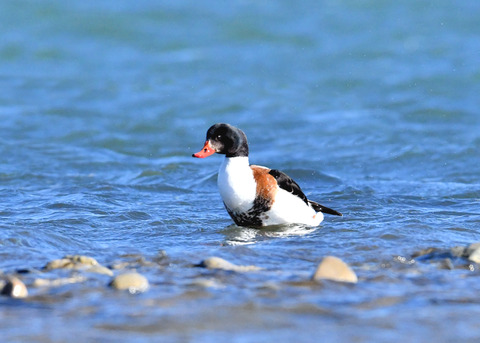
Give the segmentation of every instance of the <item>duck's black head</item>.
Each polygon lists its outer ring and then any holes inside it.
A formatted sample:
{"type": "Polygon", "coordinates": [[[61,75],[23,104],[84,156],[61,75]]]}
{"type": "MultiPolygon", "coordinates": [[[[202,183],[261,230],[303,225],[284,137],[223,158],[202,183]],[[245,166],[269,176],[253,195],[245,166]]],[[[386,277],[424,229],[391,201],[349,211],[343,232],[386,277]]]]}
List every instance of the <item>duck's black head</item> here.
{"type": "Polygon", "coordinates": [[[247,138],[243,131],[231,125],[222,123],[217,123],[209,128],[207,132],[205,145],[201,151],[193,155],[193,157],[203,158],[211,155],[215,153],[224,154],[228,157],[247,157],[249,152],[247,138]]]}

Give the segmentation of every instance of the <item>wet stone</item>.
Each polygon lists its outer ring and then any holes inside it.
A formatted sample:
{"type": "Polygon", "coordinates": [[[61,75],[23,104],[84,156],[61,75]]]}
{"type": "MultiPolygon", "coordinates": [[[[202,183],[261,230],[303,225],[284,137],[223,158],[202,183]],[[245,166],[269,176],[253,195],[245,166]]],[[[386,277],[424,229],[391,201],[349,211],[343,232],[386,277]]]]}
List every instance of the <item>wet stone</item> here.
{"type": "Polygon", "coordinates": [[[113,276],[113,272],[109,269],[100,265],[94,258],[86,256],[78,255],[68,255],[63,258],[55,260],[49,262],[44,266],[43,270],[48,271],[59,269],[68,269],[83,270],[87,272],[102,274],[110,276],[113,276]]]}
{"type": "Polygon", "coordinates": [[[74,267],[74,263],[71,260],[67,259],[56,259],[58,260],[54,260],[47,263],[43,269],[45,270],[62,269],[70,269],[74,267]]]}
{"type": "Polygon", "coordinates": [[[13,298],[24,298],[28,296],[28,291],[26,286],[25,285],[21,280],[16,277],[8,277],[5,281],[5,282],[2,288],[1,294],[4,295],[9,296],[13,298]]]}
{"type": "Polygon", "coordinates": [[[84,270],[90,273],[102,274],[105,275],[109,276],[113,276],[113,271],[108,268],[105,267],[100,265],[94,265],[84,270]]]}
{"type": "Polygon", "coordinates": [[[150,260],[142,255],[138,254],[124,254],[120,256],[123,260],[112,262],[108,267],[114,270],[127,269],[131,270],[143,267],[155,267],[159,265],[167,265],[168,263],[167,253],[162,250],[150,260]]]}
{"type": "Polygon", "coordinates": [[[357,283],[358,281],[357,275],[355,273],[345,262],[340,259],[336,257],[330,256],[326,256],[320,263],[317,268],[312,278],[312,279],[316,281],[323,280],[329,280],[339,282],[353,283],[357,283]]]}
{"type": "Polygon", "coordinates": [[[449,258],[444,258],[446,259],[442,260],[439,266],[440,269],[452,270],[456,268],[455,267],[451,259],[449,258]]]}
{"type": "Polygon", "coordinates": [[[464,257],[468,257],[467,248],[459,246],[458,246],[451,248],[450,251],[453,257],[457,257],[461,258],[464,257]]]}
{"type": "Polygon", "coordinates": [[[204,260],[195,266],[210,269],[217,269],[229,271],[242,272],[257,271],[262,269],[258,267],[251,265],[248,266],[236,265],[221,258],[217,257],[211,257],[204,260]]]}
{"type": "Polygon", "coordinates": [[[74,263],[90,266],[98,265],[98,263],[94,258],[86,256],[80,255],[68,255],[63,258],[66,259],[70,260],[74,263]]]}
{"type": "Polygon", "coordinates": [[[148,289],[149,283],[147,279],[142,275],[138,273],[133,272],[131,273],[127,273],[119,275],[114,278],[109,285],[111,287],[118,290],[128,290],[132,294],[144,292],[148,289]]]}
{"type": "Polygon", "coordinates": [[[431,247],[429,248],[423,249],[412,254],[412,258],[424,257],[425,256],[429,257],[440,252],[440,249],[431,247]]]}

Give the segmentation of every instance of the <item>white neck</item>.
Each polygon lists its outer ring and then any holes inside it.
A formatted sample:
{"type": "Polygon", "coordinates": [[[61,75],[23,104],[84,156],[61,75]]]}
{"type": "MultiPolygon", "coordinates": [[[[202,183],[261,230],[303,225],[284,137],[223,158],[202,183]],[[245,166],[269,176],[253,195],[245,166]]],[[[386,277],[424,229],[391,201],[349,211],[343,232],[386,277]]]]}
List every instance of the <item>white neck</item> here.
{"type": "Polygon", "coordinates": [[[221,196],[226,206],[233,211],[246,211],[252,207],[256,192],[256,184],[253,176],[253,172],[250,167],[248,157],[226,157],[220,167],[218,177],[218,185],[221,196]]]}

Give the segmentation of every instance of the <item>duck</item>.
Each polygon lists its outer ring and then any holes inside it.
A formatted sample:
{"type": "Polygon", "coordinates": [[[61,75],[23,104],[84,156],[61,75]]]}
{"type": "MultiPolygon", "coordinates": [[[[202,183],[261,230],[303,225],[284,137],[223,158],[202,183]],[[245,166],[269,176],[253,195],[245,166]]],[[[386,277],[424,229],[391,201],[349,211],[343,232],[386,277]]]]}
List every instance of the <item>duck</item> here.
{"type": "Polygon", "coordinates": [[[207,130],[206,139],[202,150],[191,155],[196,158],[205,158],[214,154],[226,155],[219,169],[217,181],[219,191],[225,207],[230,216],[236,225],[247,227],[259,227],[294,224],[299,224],[314,227],[318,226],[324,219],[324,214],[343,216],[340,212],[321,205],[315,201],[309,200],[296,182],[284,172],[258,165],[251,165],[249,161],[249,148],[246,134],[240,129],[227,123],[218,123],[213,125],[207,130]]]}

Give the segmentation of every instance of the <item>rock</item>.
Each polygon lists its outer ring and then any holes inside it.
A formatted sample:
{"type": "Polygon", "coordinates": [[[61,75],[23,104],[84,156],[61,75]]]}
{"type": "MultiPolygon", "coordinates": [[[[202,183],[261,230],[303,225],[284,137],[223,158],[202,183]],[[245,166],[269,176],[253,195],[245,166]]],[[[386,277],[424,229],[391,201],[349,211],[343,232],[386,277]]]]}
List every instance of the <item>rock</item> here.
{"type": "Polygon", "coordinates": [[[43,270],[48,271],[56,269],[68,269],[83,270],[87,272],[102,274],[110,276],[113,276],[113,272],[109,269],[100,265],[95,259],[87,256],[77,255],[68,255],[63,258],[51,261],[44,266],[43,270]]]}
{"type": "Polygon", "coordinates": [[[60,259],[54,260],[48,263],[44,268],[44,270],[61,269],[68,269],[81,267],[92,266],[98,265],[98,262],[93,258],[85,256],[79,255],[68,255],[60,259]]]}
{"type": "Polygon", "coordinates": [[[217,257],[211,257],[204,260],[197,265],[196,266],[205,268],[210,269],[219,269],[229,271],[241,272],[256,271],[260,270],[261,268],[252,265],[248,266],[235,265],[221,258],[217,257]]]}
{"type": "Polygon", "coordinates": [[[476,263],[480,263],[480,243],[477,242],[477,243],[470,244],[467,248],[465,252],[466,257],[468,257],[468,261],[469,260],[476,263]]]}
{"type": "Polygon", "coordinates": [[[451,247],[450,252],[453,257],[457,257],[461,258],[464,257],[468,257],[467,250],[469,250],[465,247],[460,246],[456,246],[452,248],[451,247]]]}
{"type": "Polygon", "coordinates": [[[28,296],[28,292],[27,288],[23,282],[19,279],[16,277],[8,277],[3,288],[1,292],[1,294],[9,296],[13,298],[24,298],[28,296]]]}
{"type": "Polygon", "coordinates": [[[116,276],[110,283],[109,286],[115,289],[120,290],[128,290],[132,294],[143,292],[147,290],[149,286],[148,280],[142,275],[138,273],[132,272],[131,273],[127,273],[116,276]]]}
{"type": "Polygon", "coordinates": [[[46,264],[43,269],[49,271],[49,270],[58,269],[69,269],[73,268],[75,264],[69,259],[63,258],[65,259],[59,259],[51,261],[46,264]]]}
{"type": "Polygon", "coordinates": [[[323,280],[328,280],[340,282],[357,283],[358,279],[354,271],[344,262],[340,259],[336,257],[330,256],[326,256],[321,262],[318,266],[312,278],[312,279],[316,281],[323,280]]]}
{"type": "Polygon", "coordinates": [[[132,266],[130,262],[114,262],[114,263],[109,265],[109,268],[115,270],[125,269],[132,266]]]}
{"type": "Polygon", "coordinates": [[[68,259],[72,261],[73,263],[80,264],[88,266],[92,266],[100,264],[95,260],[96,259],[87,256],[77,255],[68,255],[64,257],[64,259],[68,259]]]}
{"type": "Polygon", "coordinates": [[[105,267],[100,265],[95,265],[85,269],[86,272],[101,274],[109,276],[113,276],[113,271],[108,268],[105,267]]]}
{"type": "Polygon", "coordinates": [[[451,259],[449,258],[444,258],[446,259],[442,260],[439,266],[440,269],[452,270],[456,268],[455,267],[451,259]]]}
{"type": "Polygon", "coordinates": [[[440,250],[440,249],[432,247],[424,249],[423,249],[412,254],[412,258],[416,258],[434,254],[439,252],[440,250]]]}
{"type": "Polygon", "coordinates": [[[117,270],[120,269],[136,269],[142,267],[154,267],[158,265],[156,262],[149,261],[143,256],[139,254],[125,254],[121,256],[124,260],[122,261],[114,261],[108,268],[117,270]]]}

